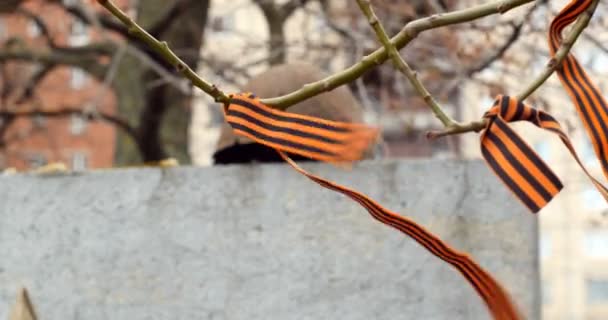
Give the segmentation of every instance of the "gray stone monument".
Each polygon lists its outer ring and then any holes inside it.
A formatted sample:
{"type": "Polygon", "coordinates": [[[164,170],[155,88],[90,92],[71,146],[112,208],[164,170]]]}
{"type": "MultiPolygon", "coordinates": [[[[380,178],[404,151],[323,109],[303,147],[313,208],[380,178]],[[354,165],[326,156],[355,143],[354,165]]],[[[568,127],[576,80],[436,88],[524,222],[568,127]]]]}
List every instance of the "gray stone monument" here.
{"type": "MultiPolygon", "coordinates": [[[[372,219],[364,209],[344,196],[322,188],[283,164],[197,168],[103,170],[64,176],[17,175],[0,178],[0,319],[6,319],[21,285],[27,288],[40,319],[130,320],[149,319],[291,320],[318,319],[370,320],[419,319],[491,319],[482,300],[459,273],[401,233],[372,219]]],[[[460,250],[468,252],[507,288],[528,319],[540,319],[539,272],[537,257],[537,221],[481,162],[422,161],[361,162],[348,172],[324,164],[305,164],[306,169],[368,194],[388,208],[411,217],[460,250]]]]}

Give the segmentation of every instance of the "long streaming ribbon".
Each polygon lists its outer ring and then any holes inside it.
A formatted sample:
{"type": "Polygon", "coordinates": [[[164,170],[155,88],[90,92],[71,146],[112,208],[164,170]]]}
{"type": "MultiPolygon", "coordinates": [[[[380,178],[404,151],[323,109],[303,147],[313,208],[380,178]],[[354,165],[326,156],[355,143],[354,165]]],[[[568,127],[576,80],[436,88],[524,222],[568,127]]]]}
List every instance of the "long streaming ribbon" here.
{"type": "Polygon", "coordinates": [[[377,220],[401,231],[416,241],[434,255],[456,268],[467,280],[482,298],[495,319],[513,320],[521,318],[505,289],[487,272],[467,255],[452,248],[436,236],[412,220],[384,208],[365,195],[307,172],[288,157],[285,152],[303,155],[319,160],[334,162],[352,161],[359,158],[377,135],[377,130],[360,124],[352,124],[337,122],[275,110],[265,105],[251,93],[231,95],[230,102],[224,108],[226,121],[233,127],[235,133],[245,136],[256,142],[276,149],[287,163],[297,171],[323,187],[342,193],[360,204],[377,220]]]}
{"type": "MultiPolygon", "coordinates": [[[[608,110],[606,102],[598,89],[592,82],[576,59],[572,54],[568,54],[556,72],[563,86],[575,105],[577,112],[583,123],[588,135],[593,143],[595,153],[601,164],[605,176],[608,177],[608,110]]],[[[548,38],[551,55],[554,56],[562,41],[562,32],[567,26],[575,21],[579,15],[583,13],[593,4],[593,0],[574,0],[569,3],[554,19],[551,24],[548,38]]]]}
{"type": "MultiPolygon", "coordinates": [[[[509,296],[497,281],[467,255],[452,248],[436,236],[412,220],[384,208],[365,195],[307,172],[296,164],[286,153],[291,153],[330,163],[351,162],[359,159],[378,134],[377,130],[364,125],[337,122],[276,110],[265,105],[251,93],[231,95],[230,101],[224,108],[226,121],[231,125],[235,133],[250,138],[256,142],[276,149],[284,160],[297,171],[325,188],[342,193],[360,204],[377,220],[401,231],[416,241],[434,255],[456,268],[482,297],[494,319],[513,320],[522,318],[509,296]]],[[[484,114],[487,125],[481,135],[481,152],[488,165],[522,203],[530,210],[535,213],[544,207],[563,187],[560,180],[540,157],[510,127],[508,122],[527,121],[541,128],[557,134],[577,162],[603,196],[608,202],[608,189],[590,175],[578,157],[571,142],[555,118],[543,111],[532,108],[513,97],[499,95],[490,110],[484,114]]],[[[557,71],[559,78],[572,100],[591,140],[605,174],[608,178],[608,108],[603,98],[574,57],[570,53],[557,71]]],[[[592,5],[593,0],[572,0],[552,21],[549,34],[550,54],[555,55],[561,41],[561,31],[592,5]]]]}

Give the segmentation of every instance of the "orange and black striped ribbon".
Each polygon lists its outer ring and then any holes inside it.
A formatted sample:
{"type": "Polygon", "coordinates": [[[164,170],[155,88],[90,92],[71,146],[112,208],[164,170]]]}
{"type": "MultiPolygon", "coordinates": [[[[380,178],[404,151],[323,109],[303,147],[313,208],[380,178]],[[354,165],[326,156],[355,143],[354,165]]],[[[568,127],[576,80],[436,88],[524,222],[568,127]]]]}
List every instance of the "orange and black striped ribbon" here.
{"type": "MultiPolygon", "coordinates": [[[[250,138],[256,142],[275,148],[294,169],[325,188],[339,192],[358,202],[377,220],[401,231],[411,237],[433,254],[455,267],[469,282],[483,299],[495,319],[522,319],[520,315],[504,289],[484,270],[467,255],[457,251],[413,221],[384,208],[367,196],[307,172],[290,159],[284,152],[297,154],[314,159],[334,163],[358,160],[379,132],[362,124],[340,123],[276,110],[264,105],[251,93],[233,95],[225,108],[226,119],[236,133],[250,138]]],[[[513,121],[528,121],[539,127],[557,134],[581,167],[604,197],[608,200],[608,189],[590,175],[578,157],[570,141],[556,120],[547,113],[532,108],[510,96],[498,96],[494,105],[485,115],[487,125],[481,136],[481,148],[483,156],[490,167],[523,204],[533,212],[538,212],[564,187],[559,179],[547,165],[507,124],[513,121]]],[[[605,174],[608,178],[608,110],[602,97],[573,56],[569,54],[558,71],[558,75],[573,101],[591,139],[605,174]]],[[[560,12],[551,24],[549,39],[552,56],[561,43],[561,32],[592,4],[592,0],[574,0],[560,12]]]]}
{"type": "MultiPolygon", "coordinates": [[[[608,110],[606,102],[601,93],[572,54],[568,54],[562,62],[556,72],[562,84],[576,107],[577,112],[583,123],[587,133],[594,147],[594,150],[601,164],[605,176],[608,177],[608,110]]],[[[562,41],[562,30],[572,23],[593,4],[593,0],[574,0],[569,3],[554,19],[551,24],[548,39],[551,55],[555,55],[562,41]]]]}
{"type": "Polygon", "coordinates": [[[578,157],[572,144],[556,119],[547,113],[530,107],[513,97],[499,95],[495,101],[494,105],[484,116],[487,120],[487,125],[481,136],[481,148],[482,154],[488,165],[525,206],[535,213],[544,207],[563,187],[561,181],[540,157],[523,140],[508,124],[508,122],[521,121],[528,121],[541,128],[545,129],[558,135],[580,166],[603,196],[608,200],[608,190],[597,180],[591,176],[578,157]]]}
{"type": "Polygon", "coordinates": [[[360,204],[377,220],[401,231],[416,241],[434,255],[456,268],[468,281],[483,299],[494,319],[507,320],[522,319],[507,293],[495,279],[467,255],[452,248],[436,236],[410,219],[384,208],[363,194],[309,173],[300,167],[284,153],[289,152],[306,156],[318,160],[334,162],[358,160],[363,152],[375,138],[377,131],[362,124],[352,124],[336,122],[274,110],[260,102],[253,94],[232,94],[230,102],[224,109],[227,121],[233,128],[235,133],[248,137],[259,143],[275,148],[287,163],[299,172],[325,188],[342,193],[360,204]]]}
{"type": "Polygon", "coordinates": [[[231,126],[235,133],[249,138],[257,142],[271,147],[275,149],[330,163],[349,162],[359,160],[370,144],[377,138],[378,130],[362,124],[346,123],[327,120],[273,109],[265,105],[251,93],[244,93],[230,95],[230,103],[225,109],[225,119],[231,126]]]}
{"type": "MultiPolygon", "coordinates": [[[[571,142],[556,120],[545,112],[534,109],[511,97],[499,96],[491,110],[484,115],[487,120],[487,126],[481,136],[481,149],[483,157],[497,175],[522,203],[535,213],[544,207],[563,187],[561,181],[541,159],[506,123],[513,121],[529,121],[541,128],[546,129],[558,135],[583,170],[603,197],[608,201],[608,189],[590,174],[579,159],[571,142]]],[[[574,104],[594,147],[595,152],[602,166],[604,174],[608,177],[608,111],[606,103],[601,94],[572,54],[568,54],[556,72],[574,104]]],[[[564,28],[573,22],[592,5],[593,0],[573,0],[552,21],[549,33],[549,43],[552,57],[554,56],[562,41],[561,34],[564,28]]]]}

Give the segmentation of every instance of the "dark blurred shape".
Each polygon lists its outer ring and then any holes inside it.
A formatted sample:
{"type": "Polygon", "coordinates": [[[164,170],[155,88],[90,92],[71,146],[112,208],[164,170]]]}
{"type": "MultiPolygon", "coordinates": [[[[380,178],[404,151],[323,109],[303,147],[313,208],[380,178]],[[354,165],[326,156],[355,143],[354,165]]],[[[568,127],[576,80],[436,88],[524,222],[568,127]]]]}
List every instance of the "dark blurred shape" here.
{"type": "MultiPolygon", "coordinates": [[[[218,151],[214,155],[214,164],[230,164],[261,163],[265,163],[284,162],[277,151],[269,147],[256,143],[247,143],[245,144],[235,144],[218,151]]],[[[288,154],[292,160],[299,161],[317,161],[298,155],[288,154]]]]}
{"type": "Polygon", "coordinates": [[[14,12],[17,8],[24,0],[0,0],[0,13],[9,13],[14,12]]]}

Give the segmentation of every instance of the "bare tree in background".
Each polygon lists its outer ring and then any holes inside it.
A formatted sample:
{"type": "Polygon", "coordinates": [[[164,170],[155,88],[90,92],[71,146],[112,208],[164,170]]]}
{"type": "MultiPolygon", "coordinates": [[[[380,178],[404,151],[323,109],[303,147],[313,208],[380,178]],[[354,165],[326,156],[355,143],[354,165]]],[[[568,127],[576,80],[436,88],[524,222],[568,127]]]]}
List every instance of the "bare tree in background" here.
{"type": "MultiPolygon", "coordinates": [[[[159,160],[171,156],[188,163],[187,143],[193,87],[178,76],[178,72],[123,25],[92,2],[46,0],[29,0],[58,8],[100,33],[93,42],[82,46],[69,46],[49,32],[54,21],[46,21],[44,16],[13,0],[1,2],[0,14],[18,14],[37,24],[41,32],[36,45],[17,37],[4,38],[0,53],[2,92],[0,108],[0,149],[6,144],[4,133],[18,117],[64,117],[78,112],[89,120],[103,120],[112,124],[118,129],[115,161],[117,165],[159,160]],[[53,112],[25,112],[35,99],[37,85],[62,65],[79,67],[96,80],[107,85],[116,96],[118,109],[115,113],[92,112],[79,106],[52,106],[53,112]]],[[[266,20],[269,41],[265,42],[243,35],[243,47],[230,49],[243,57],[256,48],[266,48],[266,56],[242,63],[219,56],[200,56],[204,33],[214,32],[214,23],[207,23],[210,0],[147,0],[137,2],[133,12],[138,22],[154,37],[167,41],[179,57],[195,70],[200,66],[221,78],[222,82],[241,87],[255,75],[250,70],[256,66],[260,70],[292,60],[310,61],[332,73],[358,61],[378,47],[376,40],[365,19],[354,5],[339,6],[338,2],[323,0],[251,0],[238,2],[257,6],[266,20]],[[295,14],[305,14],[315,21],[322,20],[322,29],[294,42],[285,27],[295,14]],[[336,55],[345,57],[346,65],[331,65],[336,55]],[[330,35],[339,41],[329,41],[330,35]]],[[[439,101],[450,107],[458,97],[458,88],[464,81],[472,81],[498,92],[503,84],[495,74],[512,74],[531,62],[520,58],[524,47],[527,56],[533,56],[538,61],[545,61],[548,54],[546,46],[538,44],[545,36],[547,22],[556,11],[545,1],[537,1],[503,17],[490,18],[427,31],[402,51],[421,80],[439,101]],[[493,77],[484,76],[490,70],[493,77]]],[[[366,108],[384,128],[388,140],[409,137],[414,143],[424,139],[423,131],[438,125],[430,124],[428,128],[418,128],[408,125],[415,114],[428,113],[425,103],[390,65],[368,70],[361,78],[348,84],[366,108]]],[[[479,1],[431,0],[404,1],[374,0],[374,5],[389,34],[397,34],[409,21],[473,5],[479,1]]],[[[440,149],[451,148],[458,150],[458,136],[426,145],[440,149]]],[[[589,28],[600,28],[606,24],[605,19],[596,19],[589,28]]],[[[453,108],[452,115],[459,120],[459,108],[453,108]]],[[[412,150],[406,149],[401,153],[416,155],[412,150]]],[[[603,39],[592,39],[600,47],[603,39]]]]}
{"type": "MultiPolygon", "coordinates": [[[[30,67],[23,75],[28,79],[16,79],[9,77],[10,71],[2,72],[3,100],[0,109],[0,133],[5,132],[16,118],[42,115],[46,117],[63,117],[80,112],[89,120],[105,120],[115,125],[118,130],[115,163],[122,164],[160,160],[170,155],[182,161],[187,162],[187,131],[190,115],[191,87],[176,77],[176,71],[163,60],[159,55],[130,34],[128,30],[114,18],[102,11],[92,3],[81,1],[33,1],[17,7],[19,1],[13,1],[13,6],[3,5],[2,13],[24,16],[37,26],[44,41],[29,41],[20,37],[10,37],[5,40],[0,51],[0,62],[4,69],[17,66],[30,67]],[[84,109],[80,106],[46,106],[36,98],[38,84],[54,71],[65,66],[78,67],[85,71],[89,76],[111,88],[116,97],[118,109],[115,114],[111,114],[84,109]],[[51,32],[56,21],[48,21],[42,13],[46,10],[63,10],[73,19],[72,23],[83,23],[96,31],[97,37],[91,42],[82,46],[65,44],[59,32],[51,32]],[[32,108],[33,101],[37,101],[35,110],[49,109],[53,112],[22,112],[32,108]],[[36,3],[41,10],[30,10],[28,4],[36,3]]],[[[181,58],[196,67],[210,2],[206,0],[147,0],[138,2],[136,9],[139,23],[146,26],[152,35],[168,42],[177,49],[181,58]]],[[[5,145],[4,136],[0,136],[0,147],[5,145]]]]}

